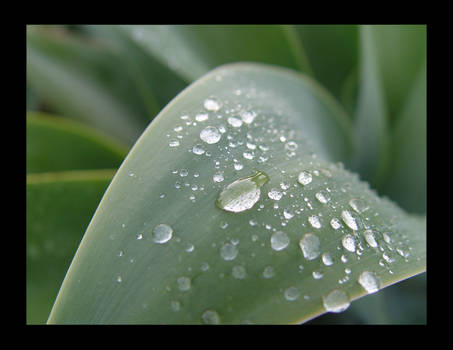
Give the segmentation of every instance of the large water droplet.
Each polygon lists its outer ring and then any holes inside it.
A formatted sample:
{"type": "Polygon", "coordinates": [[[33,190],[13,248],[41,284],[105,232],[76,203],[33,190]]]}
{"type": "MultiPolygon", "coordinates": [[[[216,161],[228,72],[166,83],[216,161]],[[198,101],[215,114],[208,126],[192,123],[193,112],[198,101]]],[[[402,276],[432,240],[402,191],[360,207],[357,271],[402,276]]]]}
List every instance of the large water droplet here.
{"type": "Polygon", "coordinates": [[[213,310],[207,310],[205,311],[204,311],[201,317],[203,323],[206,324],[220,324],[220,318],[217,312],[213,310]]]}
{"type": "Polygon", "coordinates": [[[364,271],[359,277],[358,282],[369,294],[374,293],[378,291],[380,287],[380,282],[376,275],[372,272],[368,271],[364,271]]]}
{"type": "Polygon", "coordinates": [[[312,175],[307,171],[302,171],[298,176],[298,182],[303,185],[306,185],[312,182],[312,175]]]}
{"type": "Polygon", "coordinates": [[[351,235],[347,234],[349,235],[345,235],[342,240],[342,244],[345,249],[351,252],[354,252],[356,248],[355,243],[355,238],[351,235]]]}
{"type": "Polygon", "coordinates": [[[335,289],[327,295],[323,297],[323,304],[326,311],[331,312],[339,313],[345,310],[349,307],[350,303],[349,299],[345,291],[335,289]]]}
{"type": "Polygon", "coordinates": [[[200,136],[201,140],[209,144],[213,144],[217,143],[220,139],[221,138],[221,134],[217,128],[212,126],[208,126],[200,132],[200,136]]]}
{"type": "Polygon", "coordinates": [[[155,226],[152,233],[153,241],[156,243],[162,244],[167,242],[172,238],[173,230],[169,225],[165,224],[160,224],[156,226],[155,226]]]}
{"type": "Polygon", "coordinates": [[[315,235],[311,233],[308,233],[300,240],[299,245],[306,260],[312,260],[318,257],[320,253],[320,242],[319,238],[315,235]]]}
{"type": "Polygon", "coordinates": [[[267,175],[264,172],[260,171],[249,177],[237,180],[226,186],[219,195],[216,201],[216,205],[221,209],[235,213],[244,211],[250,209],[259,200],[261,192],[260,187],[264,185],[269,179],[267,175]]]}
{"type": "Polygon", "coordinates": [[[271,237],[271,248],[277,251],[280,251],[286,248],[289,244],[290,240],[287,234],[283,232],[280,231],[274,232],[271,237]]]}
{"type": "Polygon", "coordinates": [[[230,243],[226,243],[221,247],[220,252],[220,254],[223,259],[227,261],[234,260],[236,257],[238,253],[238,248],[234,245],[230,243]]]}

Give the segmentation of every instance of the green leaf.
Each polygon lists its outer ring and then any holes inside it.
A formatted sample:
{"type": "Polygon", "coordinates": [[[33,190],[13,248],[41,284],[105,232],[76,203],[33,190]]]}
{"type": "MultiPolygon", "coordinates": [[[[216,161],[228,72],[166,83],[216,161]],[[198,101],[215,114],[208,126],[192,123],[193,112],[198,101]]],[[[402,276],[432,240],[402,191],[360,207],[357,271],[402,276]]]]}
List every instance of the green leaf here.
{"type": "Polygon", "coordinates": [[[409,211],[421,214],[426,213],[426,177],[427,173],[426,156],[427,147],[426,126],[426,91],[427,87],[426,82],[426,63],[422,67],[397,120],[392,135],[392,156],[388,170],[387,181],[384,183],[382,192],[395,200],[404,208],[409,211]]]}
{"type": "Polygon", "coordinates": [[[27,175],[26,206],[26,280],[27,324],[45,324],[67,270],[85,230],[106,188],[113,176],[115,170],[80,171],[33,174],[27,175]]]}
{"type": "Polygon", "coordinates": [[[295,25],[295,29],[306,52],[309,61],[313,71],[314,77],[332,93],[335,97],[340,97],[343,85],[348,76],[353,72],[358,64],[358,37],[358,25],[295,25]]]}
{"type": "Polygon", "coordinates": [[[118,144],[114,141],[96,131],[74,122],[73,121],[42,113],[28,112],[26,124],[26,136],[27,146],[26,150],[27,160],[26,158],[27,173],[48,172],[69,170],[118,168],[127,153],[127,148],[118,144]]]}
{"type": "Polygon", "coordinates": [[[140,25],[129,25],[119,27],[126,32],[152,55],[177,73],[188,82],[197,79],[210,70],[225,63],[244,61],[259,62],[273,64],[308,72],[310,71],[303,49],[297,41],[295,35],[289,27],[275,25],[150,25],[146,26],[140,25]]]}
{"type": "Polygon", "coordinates": [[[382,199],[339,162],[348,157],[351,145],[349,120],[331,97],[311,80],[290,70],[257,64],[234,64],[218,68],[191,85],[173,100],[149,126],[130,152],[106,192],[86,232],[63,283],[49,319],[48,323],[117,324],[144,323],[186,324],[201,323],[299,323],[326,312],[324,298],[337,290],[345,298],[343,306],[368,293],[358,281],[362,273],[376,278],[376,287],[381,288],[426,270],[425,220],[408,215],[387,199],[382,199]],[[239,179],[248,179],[257,186],[251,186],[227,186],[239,179]]]}
{"type": "Polygon", "coordinates": [[[99,129],[125,143],[132,144],[144,129],[145,119],[133,111],[118,99],[97,80],[95,76],[81,69],[76,65],[62,58],[60,54],[54,52],[53,45],[49,45],[47,39],[39,36],[31,27],[27,32],[27,81],[39,97],[55,110],[60,115],[71,117],[99,129]]]}

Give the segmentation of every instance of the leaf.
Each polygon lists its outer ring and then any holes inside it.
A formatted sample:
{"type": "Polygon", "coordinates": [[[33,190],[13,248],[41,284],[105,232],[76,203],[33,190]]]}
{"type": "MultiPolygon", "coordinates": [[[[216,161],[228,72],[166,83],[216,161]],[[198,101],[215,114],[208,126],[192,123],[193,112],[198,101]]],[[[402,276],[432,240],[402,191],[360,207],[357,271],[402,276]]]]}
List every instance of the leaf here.
{"type": "Polygon", "coordinates": [[[27,158],[26,162],[27,168],[27,173],[48,172],[69,170],[92,169],[118,168],[127,153],[127,148],[119,144],[96,131],[74,122],[70,120],[42,113],[27,112],[26,133],[27,146],[26,150],[27,158]]]}
{"type": "Polygon", "coordinates": [[[310,79],[293,71],[260,64],[233,64],[218,68],[191,85],[173,100],[148,127],[126,158],[106,192],[86,232],[63,283],[49,319],[48,323],[163,324],[223,323],[299,323],[327,312],[322,299],[338,289],[347,303],[368,293],[357,281],[363,272],[368,271],[367,277],[376,276],[376,287],[381,288],[423,271],[426,265],[425,248],[425,220],[407,215],[392,202],[380,198],[338,162],[347,158],[351,145],[349,120],[330,96],[310,79]],[[224,191],[239,190],[238,186],[227,186],[240,179],[252,181],[257,186],[241,186],[236,202],[224,191]],[[243,207],[233,212],[226,206],[243,207]],[[258,199],[249,210],[247,203],[258,199]]]}
{"type": "Polygon", "coordinates": [[[59,288],[79,243],[101,197],[114,174],[114,170],[83,171],[46,173],[27,175],[26,208],[26,266],[27,324],[42,324],[46,322],[59,288]]]}
{"type": "Polygon", "coordinates": [[[233,62],[246,61],[267,63],[296,69],[306,72],[310,71],[303,49],[297,41],[290,28],[275,25],[143,25],[130,25],[119,27],[128,33],[132,38],[152,55],[177,73],[188,82],[197,79],[210,70],[222,64],[233,62]]]}
{"type": "Polygon", "coordinates": [[[43,38],[36,34],[34,30],[28,29],[27,34],[27,81],[39,97],[54,109],[58,114],[70,117],[97,128],[121,141],[130,145],[140,134],[144,128],[144,119],[124,105],[90,74],[80,69],[75,65],[67,62],[57,54],[50,50],[47,42],[42,43],[43,38]]]}

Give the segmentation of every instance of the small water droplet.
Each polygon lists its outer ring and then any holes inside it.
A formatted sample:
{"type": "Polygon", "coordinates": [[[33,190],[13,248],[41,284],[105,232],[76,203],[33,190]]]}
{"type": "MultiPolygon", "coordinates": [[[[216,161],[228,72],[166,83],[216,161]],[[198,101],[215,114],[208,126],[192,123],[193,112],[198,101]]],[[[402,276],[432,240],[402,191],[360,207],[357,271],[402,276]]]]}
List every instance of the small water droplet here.
{"type": "Polygon", "coordinates": [[[201,265],[201,267],[200,267],[203,272],[207,271],[209,268],[209,264],[207,262],[203,262],[201,265]]]}
{"type": "Polygon", "coordinates": [[[181,143],[177,140],[172,140],[169,142],[169,146],[172,147],[178,147],[180,144],[181,143]]]}
{"type": "Polygon", "coordinates": [[[208,126],[200,132],[200,136],[201,140],[209,144],[214,144],[218,142],[221,138],[221,134],[217,128],[212,126],[208,126]]]}
{"type": "Polygon", "coordinates": [[[142,232],[141,234],[140,232],[137,236],[137,240],[142,240],[143,236],[142,232]]]}
{"type": "Polygon", "coordinates": [[[358,230],[357,222],[350,212],[346,210],[344,210],[343,212],[342,210],[341,216],[344,222],[347,226],[353,230],[358,230]]]}
{"type": "Polygon", "coordinates": [[[339,219],[335,218],[332,218],[330,222],[330,224],[333,229],[337,230],[341,227],[341,223],[340,223],[339,219]]]}
{"type": "Polygon", "coordinates": [[[378,245],[375,239],[375,238],[374,234],[372,230],[365,230],[363,234],[367,243],[372,247],[377,247],[378,245]]]}
{"type": "Polygon", "coordinates": [[[295,151],[298,147],[297,143],[293,141],[290,141],[285,144],[285,149],[291,151],[295,151]]]}
{"type": "Polygon", "coordinates": [[[313,271],[312,274],[313,278],[317,280],[322,278],[325,275],[322,272],[318,271],[313,271]]]}
{"type": "Polygon", "coordinates": [[[198,122],[203,122],[209,119],[209,118],[208,114],[204,113],[200,113],[195,116],[195,120],[198,122]]]}
{"type": "Polygon", "coordinates": [[[202,146],[198,144],[194,146],[193,145],[192,152],[197,155],[201,155],[205,153],[205,151],[202,147],[202,146]]]}
{"type": "Polygon", "coordinates": [[[243,123],[242,119],[241,119],[234,117],[229,117],[227,120],[228,123],[232,126],[236,128],[241,127],[243,123]]]}
{"type": "Polygon", "coordinates": [[[298,182],[304,186],[312,182],[312,175],[307,171],[302,171],[298,176],[298,182]]]}
{"type": "Polygon", "coordinates": [[[246,276],[246,268],[245,270],[244,266],[238,265],[236,266],[234,266],[232,270],[232,276],[237,279],[244,279],[246,276]]]}
{"type": "Polygon", "coordinates": [[[328,252],[322,254],[322,259],[323,263],[327,266],[329,266],[333,264],[333,260],[331,256],[328,252]]]}
{"type": "Polygon", "coordinates": [[[269,179],[267,175],[264,172],[260,171],[253,175],[242,179],[237,180],[226,186],[219,195],[216,201],[216,205],[221,209],[235,213],[244,211],[250,209],[259,200],[261,192],[260,191],[260,187],[264,185],[269,179]]]}
{"type": "Polygon", "coordinates": [[[369,209],[369,207],[365,201],[361,199],[352,199],[349,201],[349,205],[359,214],[364,212],[369,209]]]}
{"type": "Polygon", "coordinates": [[[180,291],[187,291],[191,289],[191,279],[187,277],[183,276],[181,278],[180,276],[177,280],[178,287],[180,291]]]}
{"type": "Polygon", "coordinates": [[[330,200],[330,196],[325,192],[324,191],[320,191],[315,194],[315,196],[318,200],[320,202],[324,204],[325,204],[330,200]]]}
{"type": "Polygon", "coordinates": [[[348,234],[349,235],[345,235],[342,239],[342,244],[345,249],[351,252],[354,252],[356,248],[355,239],[353,236],[348,234]]]}
{"type": "Polygon", "coordinates": [[[362,272],[358,279],[358,283],[370,294],[377,292],[380,288],[380,282],[377,276],[372,272],[368,271],[363,271],[365,272],[362,272]]]}
{"type": "Polygon", "coordinates": [[[285,218],[286,219],[288,220],[294,217],[294,213],[291,210],[285,209],[284,208],[283,215],[285,218]]]}
{"type": "Polygon", "coordinates": [[[347,295],[344,291],[336,289],[331,292],[327,295],[323,297],[323,304],[326,311],[331,312],[339,313],[345,310],[349,307],[350,303],[349,299],[347,295]]]}
{"type": "Polygon", "coordinates": [[[165,224],[158,224],[160,225],[155,226],[153,230],[152,237],[153,235],[153,240],[155,243],[162,244],[167,242],[172,238],[173,230],[169,225],[165,224]]]}
{"type": "Polygon", "coordinates": [[[122,277],[120,276],[118,276],[116,280],[119,284],[120,283],[122,282],[122,277]]]}
{"type": "Polygon", "coordinates": [[[178,312],[180,309],[180,302],[176,300],[172,300],[174,301],[171,301],[171,309],[176,312],[178,312]]]}
{"type": "Polygon", "coordinates": [[[204,311],[201,317],[203,323],[206,324],[220,324],[220,319],[219,315],[216,311],[212,310],[208,310],[204,311]]]}
{"type": "Polygon", "coordinates": [[[298,289],[296,287],[292,286],[285,290],[284,295],[286,300],[289,301],[294,301],[298,299],[300,295],[300,293],[298,289]]]}
{"type": "Polygon", "coordinates": [[[204,108],[208,110],[209,111],[215,112],[219,110],[221,107],[221,103],[214,99],[210,98],[209,98],[204,101],[204,108]]]}
{"type": "Polygon", "coordinates": [[[290,240],[287,234],[281,231],[276,231],[278,232],[273,233],[271,237],[271,247],[276,251],[280,251],[286,248],[289,244],[290,240]]]}
{"type": "Polygon", "coordinates": [[[224,179],[224,177],[222,173],[216,173],[215,175],[214,173],[213,180],[213,181],[219,183],[217,182],[222,182],[224,179]]]}
{"type": "Polygon", "coordinates": [[[314,216],[310,216],[308,219],[309,222],[313,228],[320,229],[322,225],[321,224],[319,217],[313,215],[314,216]]]}
{"type": "Polygon", "coordinates": [[[188,170],[186,169],[182,169],[179,171],[179,175],[182,177],[186,177],[188,174],[188,170]]]}
{"type": "Polygon", "coordinates": [[[242,121],[247,124],[248,124],[252,123],[256,116],[257,116],[256,112],[252,111],[243,111],[241,114],[242,121]]]}
{"type": "Polygon", "coordinates": [[[220,254],[223,259],[227,261],[230,261],[235,259],[238,253],[238,248],[234,245],[230,243],[226,243],[221,247],[220,252],[220,254]]]}
{"type": "Polygon", "coordinates": [[[282,198],[283,194],[278,189],[274,188],[268,192],[268,197],[271,199],[278,201],[282,198]]]}
{"type": "Polygon", "coordinates": [[[264,278],[269,279],[275,276],[275,269],[271,266],[266,266],[262,274],[264,278]]]}
{"type": "Polygon", "coordinates": [[[299,245],[306,260],[312,260],[318,257],[320,253],[320,242],[319,238],[315,235],[311,233],[308,233],[300,240],[299,245]]]}

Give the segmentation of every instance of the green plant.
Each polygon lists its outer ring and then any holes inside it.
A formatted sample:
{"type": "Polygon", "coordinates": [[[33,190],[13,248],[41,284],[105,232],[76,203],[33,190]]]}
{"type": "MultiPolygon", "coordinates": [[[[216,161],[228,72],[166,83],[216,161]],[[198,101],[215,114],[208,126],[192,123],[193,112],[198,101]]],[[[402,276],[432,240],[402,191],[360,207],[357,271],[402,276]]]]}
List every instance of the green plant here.
{"type": "Polygon", "coordinates": [[[426,26],[317,26],[310,25],[180,26],[29,26],[27,30],[27,196],[27,323],[42,323],[54,323],[297,323],[309,321],[313,323],[425,323],[425,273],[426,256],[426,26]]]}

